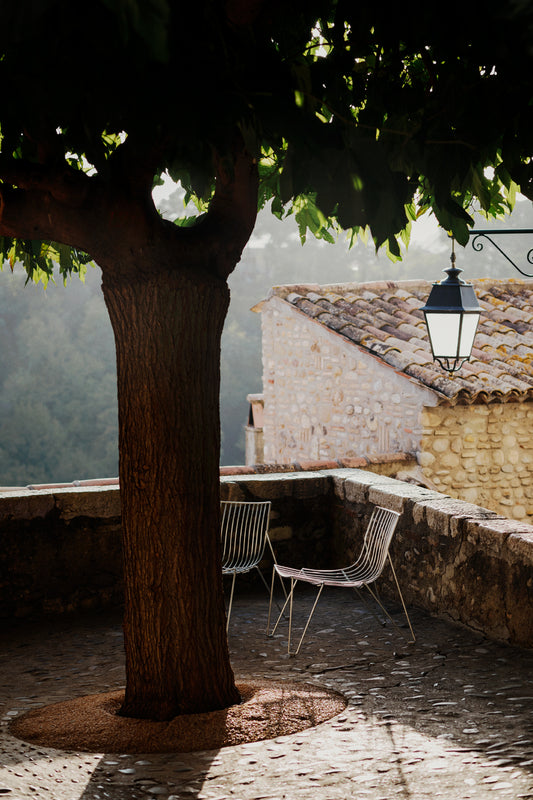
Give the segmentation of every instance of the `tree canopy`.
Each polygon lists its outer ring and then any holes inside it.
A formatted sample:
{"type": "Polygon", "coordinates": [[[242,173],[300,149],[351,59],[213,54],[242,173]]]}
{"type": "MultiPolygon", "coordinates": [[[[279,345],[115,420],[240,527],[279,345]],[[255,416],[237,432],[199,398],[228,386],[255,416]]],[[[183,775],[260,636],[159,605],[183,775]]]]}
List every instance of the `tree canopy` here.
{"type": "MultiPolygon", "coordinates": [[[[393,9],[387,3],[355,4],[349,0],[315,0],[290,4],[215,0],[180,5],[163,0],[98,0],[76,15],[66,0],[19,1],[0,8],[0,85],[2,89],[0,179],[4,207],[1,230],[3,251],[11,261],[20,257],[34,278],[50,272],[55,258],[65,274],[83,264],[90,242],[63,217],[61,238],[51,220],[57,207],[89,207],[90,198],[105,204],[109,185],[118,183],[149,205],[151,184],[164,169],[183,184],[203,215],[213,197],[216,177],[234,168],[235,151],[243,144],[259,165],[259,206],[271,198],[276,215],[295,214],[302,233],[328,238],[340,227],[357,235],[370,232],[376,243],[398,253],[396,239],[420,213],[432,208],[442,226],[465,244],[473,199],[491,215],[512,206],[515,183],[527,197],[533,197],[531,71],[533,31],[532,4],[521,2],[477,4],[452,2],[443,13],[430,7],[393,9]],[[32,196],[35,210],[30,221],[21,193],[32,196]],[[16,214],[26,213],[28,224],[21,226],[16,214]]],[[[239,225],[235,216],[225,224],[239,225]]]]}

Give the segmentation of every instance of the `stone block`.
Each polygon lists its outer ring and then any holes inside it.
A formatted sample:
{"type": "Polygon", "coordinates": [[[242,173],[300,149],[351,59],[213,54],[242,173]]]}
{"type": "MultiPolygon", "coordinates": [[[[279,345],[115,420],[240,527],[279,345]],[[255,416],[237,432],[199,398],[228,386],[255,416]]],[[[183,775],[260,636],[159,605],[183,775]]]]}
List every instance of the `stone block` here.
{"type": "Polygon", "coordinates": [[[274,542],[286,541],[291,539],[293,535],[293,529],[288,526],[282,526],[278,527],[270,527],[268,532],[270,540],[274,542]]]}
{"type": "Polygon", "coordinates": [[[413,518],[416,523],[426,523],[430,531],[445,535],[455,535],[457,530],[456,518],[465,519],[478,511],[478,507],[450,497],[443,494],[437,494],[436,492],[434,497],[430,497],[416,504],[413,510],[413,518]]]}
{"type": "Polygon", "coordinates": [[[423,452],[417,453],[417,460],[420,466],[426,468],[431,467],[436,461],[435,457],[432,453],[425,451],[427,452],[423,452]]]}
{"type": "MultiPolygon", "coordinates": [[[[465,521],[465,531],[468,537],[468,540],[485,554],[489,554],[497,558],[500,557],[508,535],[506,531],[494,526],[490,521],[486,522],[478,519],[470,519],[465,521]]],[[[489,575],[485,578],[489,581],[489,575]]]]}
{"type": "Polygon", "coordinates": [[[69,521],[77,517],[110,518],[117,518],[121,515],[119,486],[115,487],[94,487],[82,489],[77,488],[58,490],[54,491],[55,504],[61,518],[65,521],[69,521]]]}
{"type": "Polygon", "coordinates": [[[5,492],[0,495],[0,522],[11,519],[16,519],[27,520],[35,518],[43,518],[55,508],[55,501],[53,493],[49,491],[42,491],[23,490],[16,492],[5,492]]]}
{"type": "Polygon", "coordinates": [[[287,473],[276,473],[261,475],[234,476],[232,482],[237,487],[245,482],[247,492],[257,499],[266,500],[278,499],[284,497],[307,498],[321,496],[329,492],[329,484],[327,478],[322,473],[314,472],[304,473],[291,472],[287,473]]]}
{"type": "Polygon", "coordinates": [[[404,498],[393,491],[389,491],[385,488],[371,487],[368,493],[368,502],[373,505],[380,506],[399,512],[403,512],[405,504],[404,498]]]}
{"type": "Polygon", "coordinates": [[[244,484],[238,482],[234,480],[221,477],[220,484],[220,494],[221,500],[228,501],[239,501],[246,500],[247,498],[244,488],[244,484]]]}
{"type": "Polygon", "coordinates": [[[441,424],[442,418],[442,413],[439,413],[439,411],[430,410],[426,408],[422,411],[421,418],[422,425],[428,428],[432,429],[437,427],[441,424]]]}
{"type": "Polygon", "coordinates": [[[510,533],[506,540],[506,547],[513,559],[518,558],[531,569],[533,569],[533,531],[528,524],[529,531],[510,533]]]}

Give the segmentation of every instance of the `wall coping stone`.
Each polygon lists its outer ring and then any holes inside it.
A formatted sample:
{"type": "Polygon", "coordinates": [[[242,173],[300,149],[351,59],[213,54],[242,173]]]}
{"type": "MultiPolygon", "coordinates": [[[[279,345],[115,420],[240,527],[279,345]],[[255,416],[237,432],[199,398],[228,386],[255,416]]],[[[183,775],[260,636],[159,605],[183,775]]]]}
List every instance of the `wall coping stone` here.
{"type": "Polygon", "coordinates": [[[402,464],[416,464],[416,455],[409,453],[387,453],[374,456],[348,457],[330,460],[303,460],[286,464],[277,464],[273,463],[239,466],[228,466],[220,467],[220,475],[224,476],[240,474],[244,475],[269,473],[278,474],[289,472],[301,472],[322,470],[351,469],[363,470],[381,465],[402,464]]]}
{"type": "Polygon", "coordinates": [[[290,473],[274,473],[255,475],[237,475],[221,477],[221,491],[223,498],[226,493],[229,500],[246,499],[243,487],[247,487],[255,498],[268,499],[292,496],[303,498],[326,494],[331,487],[323,472],[308,472],[300,473],[292,472],[290,473]],[[283,489],[279,491],[280,484],[283,489]]]}
{"type": "Polygon", "coordinates": [[[100,484],[81,487],[66,486],[53,490],[49,488],[16,490],[0,493],[0,522],[11,518],[26,519],[44,517],[54,510],[58,511],[61,518],[68,521],[81,516],[108,518],[120,516],[120,491],[118,485],[104,485],[100,484]]]}

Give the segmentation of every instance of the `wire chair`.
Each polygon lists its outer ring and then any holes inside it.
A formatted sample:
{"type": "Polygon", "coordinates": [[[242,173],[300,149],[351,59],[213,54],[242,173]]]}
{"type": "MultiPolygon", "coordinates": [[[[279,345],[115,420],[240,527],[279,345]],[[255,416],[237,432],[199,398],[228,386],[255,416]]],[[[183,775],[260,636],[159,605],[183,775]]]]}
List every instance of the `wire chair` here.
{"type": "Polygon", "coordinates": [[[369,586],[379,578],[388,559],[414,643],[415,637],[389,552],[390,545],[400,514],[396,512],[377,506],[373,510],[366,532],[361,552],[355,563],[343,569],[319,570],[305,568],[297,569],[274,564],[270,596],[269,621],[270,617],[275,574],[291,580],[291,587],[284,605],[274,627],[268,636],[273,636],[288,604],[289,604],[289,623],[288,652],[292,657],[298,654],[324,586],[353,588],[364,602],[364,599],[359,590],[365,587],[390,621],[397,625],[384,607],[375,589],[369,586]],[[294,589],[299,580],[319,587],[315,600],[296,650],[291,653],[292,618],[294,589]]]}
{"type": "Polygon", "coordinates": [[[269,518],[271,505],[270,501],[249,502],[241,501],[221,501],[222,571],[224,575],[231,574],[232,578],[226,629],[228,631],[230,621],[236,576],[250,571],[255,568],[269,593],[270,588],[258,566],[263,557],[266,545],[268,544],[275,563],[276,559],[268,533],[269,518]]]}

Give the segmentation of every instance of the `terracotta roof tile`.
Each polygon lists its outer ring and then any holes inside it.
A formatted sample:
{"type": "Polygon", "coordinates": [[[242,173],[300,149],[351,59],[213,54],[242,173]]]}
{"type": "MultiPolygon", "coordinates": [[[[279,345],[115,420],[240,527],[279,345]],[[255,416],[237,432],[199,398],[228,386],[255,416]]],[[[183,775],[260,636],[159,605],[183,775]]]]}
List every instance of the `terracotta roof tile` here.
{"type": "Polygon", "coordinates": [[[472,282],[483,311],[470,362],[451,378],[432,360],[423,313],[419,311],[428,297],[432,284],[426,281],[376,282],[361,284],[307,285],[273,287],[271,293],[292,305],[311,319],[379,358],[392,368],[419,382],[453,403],[466,403],[533,399],[533,280],[504,280],[484,279],[472,282]]]}

